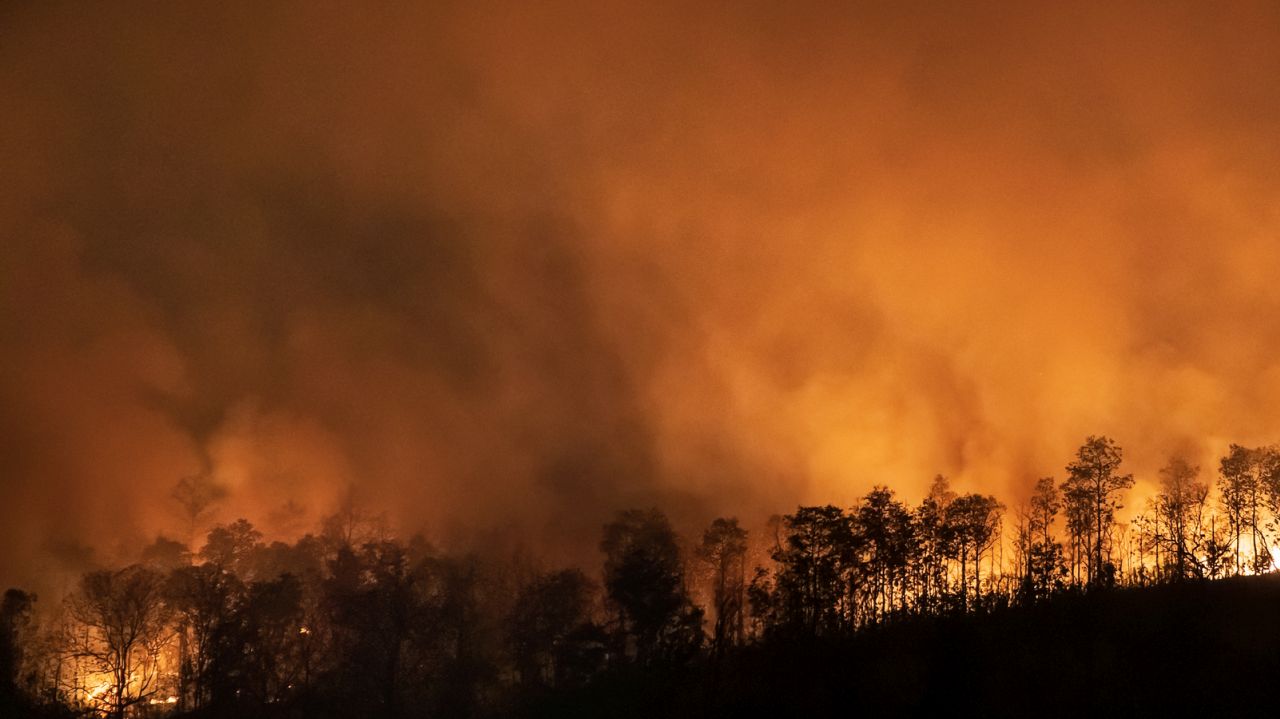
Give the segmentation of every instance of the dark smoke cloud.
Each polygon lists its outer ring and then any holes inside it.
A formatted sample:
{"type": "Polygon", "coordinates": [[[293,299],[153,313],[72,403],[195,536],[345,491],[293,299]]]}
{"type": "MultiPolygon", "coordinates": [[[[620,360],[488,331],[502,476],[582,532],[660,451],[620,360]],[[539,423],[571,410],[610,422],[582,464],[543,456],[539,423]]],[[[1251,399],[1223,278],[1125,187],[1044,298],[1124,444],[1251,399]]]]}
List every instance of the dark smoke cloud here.
{"type": "Polygon", "coordinates": [[[1174,449],[1211,456],[1226,442],[1275,440],[1280,391],[1276,231],[1280,193],[1280,14],[1272,4],[1057,4],[809,4],[433,3],[429,4],[255,3],[92,5],[11,3],[0,10],[0,293],[0,581],[26,581],[41,568],[112,560],[160,533],[189,539],[169,492],[179,478],[206,471],[230,492],[212,520],[247,516],[281,537],[301,532],[351,497],[443,542],[488,530],[525,538],[550,555],[589,557],[602,519],[618,507],[661,503],[688,527],[718,511],[751,520],[801,501],[848,502],[877,482],[916,496],[935,472],[1014,499],[1035,476],[1057,472],[1086,433],[1113,433],[1147,475],[1174,449]]]}

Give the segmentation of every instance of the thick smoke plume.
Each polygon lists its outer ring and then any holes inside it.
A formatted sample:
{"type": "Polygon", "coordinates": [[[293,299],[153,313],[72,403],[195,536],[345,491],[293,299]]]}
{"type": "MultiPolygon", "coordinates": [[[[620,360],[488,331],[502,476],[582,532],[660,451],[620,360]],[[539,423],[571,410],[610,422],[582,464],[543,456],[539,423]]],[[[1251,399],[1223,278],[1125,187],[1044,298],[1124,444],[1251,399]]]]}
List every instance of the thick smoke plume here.
{"type": "Polygon", "coordinates": [[[1280,282],[1280,84],[1280,10],[1274,3],[1025,5],[690,3],[233,3],[6,3],[0,14],[0,583],[29,581],[40,572],[110,559],[158,535],[192,538],[170,492],[180,478],[204,474],[228,492],[208,521],[246,516],[277,536],[297,534],[348,501],[385,513],[396,526],[446,543],[515,536],[551,556],[593,555],[601,521],[619,507],[661,505],[688,526],[722,512],[750,523],[800,502],[849,502],[878,482],[921,492],[936,472],[1015,501],[1038,475],[1057,474],[1086,433],[1109,433],[1129,450],[1130,468],[1148,480],[1170,452],[1188,452],[1208,466],[1227,441],[1272,442],[1280,431],[1280,282]]]}

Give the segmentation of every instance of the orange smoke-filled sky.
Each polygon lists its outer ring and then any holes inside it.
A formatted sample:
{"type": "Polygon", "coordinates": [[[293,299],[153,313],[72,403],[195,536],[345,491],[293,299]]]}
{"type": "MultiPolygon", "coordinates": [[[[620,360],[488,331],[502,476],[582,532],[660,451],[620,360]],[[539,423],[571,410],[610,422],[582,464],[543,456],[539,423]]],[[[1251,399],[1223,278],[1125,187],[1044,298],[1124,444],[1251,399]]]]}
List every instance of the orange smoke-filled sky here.
{"type": "Polygon", "coordinates": [[[619,507],[658,504],[687,524],[734,512],[750,523],[800,502],[848,503],[881,482],[916,500],[935,473],[1015,501],[1038,475],[1058,475],[1086,434],[1109,433],[1128,450],[1129,469],[1148,480],[1170,452],[1192,453],[1210,470],[1225,442],[1271,442],[1280,430],[1280,12],[1275,3],[214,3],[10,3],[0,6],[0,532],[0,583],[124,556],[158,534],[190,539],[169,493],[179,478],[205,471],[229,491],[210,521],[246,516],[277,537],[304,532],[348,497],[438,541],[492,531],[517,536],[551,554],[593,550],[601,522],[619,507]]]}

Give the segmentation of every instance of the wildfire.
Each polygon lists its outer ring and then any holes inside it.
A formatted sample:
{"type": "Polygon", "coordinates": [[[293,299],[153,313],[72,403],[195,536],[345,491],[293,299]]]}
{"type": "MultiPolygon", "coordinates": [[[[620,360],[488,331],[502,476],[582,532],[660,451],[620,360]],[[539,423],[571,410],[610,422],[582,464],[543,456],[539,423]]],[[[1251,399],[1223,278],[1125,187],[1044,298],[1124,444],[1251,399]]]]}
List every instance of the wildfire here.
{"type": "Polygon", "coordinates": [[[95,700],[110,690],[113,686],[111,680],[105,680],[87,690],[86,695],[89,699],[95,700]]]}

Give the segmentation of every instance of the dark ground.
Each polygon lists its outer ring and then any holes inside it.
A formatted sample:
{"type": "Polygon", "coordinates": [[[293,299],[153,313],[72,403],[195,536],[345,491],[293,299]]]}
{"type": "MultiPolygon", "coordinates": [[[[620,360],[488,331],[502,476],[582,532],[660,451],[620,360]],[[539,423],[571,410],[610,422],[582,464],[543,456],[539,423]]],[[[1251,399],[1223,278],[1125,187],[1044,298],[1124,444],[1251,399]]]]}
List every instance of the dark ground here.
{"type": "Polygon", "coordinates": [[[583,690],[543,698],[525,711],[529,717],[954,716],[1024,717],[1033,716],[1272,716],[1280,714],[1276,683],[1280,678],[1280,578],[1271,576],[1066,595],[1034,607],[1005,609],[989,615],[915,620],[873,630],[843,641],[777,641],[744,649],[716,664],[709,663],[681,671],[651,671],[609,675],[583,690]]]}

